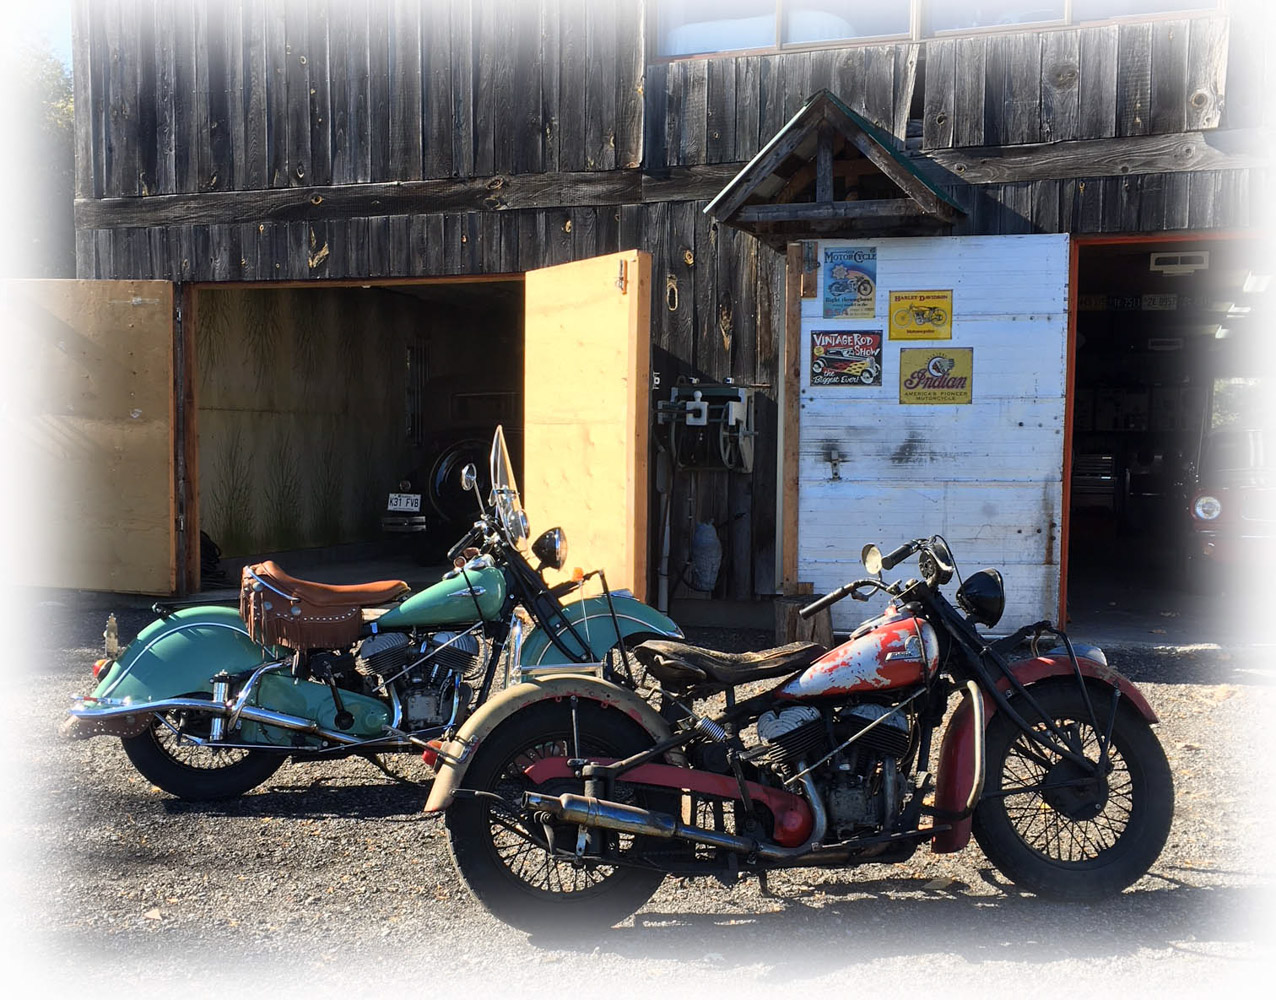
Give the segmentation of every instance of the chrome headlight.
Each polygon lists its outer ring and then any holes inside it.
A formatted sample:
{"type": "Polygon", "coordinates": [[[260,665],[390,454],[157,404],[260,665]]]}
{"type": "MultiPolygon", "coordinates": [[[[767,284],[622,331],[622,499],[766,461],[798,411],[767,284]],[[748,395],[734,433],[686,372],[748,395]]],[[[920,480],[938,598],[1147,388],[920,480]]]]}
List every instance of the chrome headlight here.
{"type": "Polygon", "coordinates": [[[1193,504],[1193,514],[1198,520],[1211,521],[1215,520],[1221,515],[1222,505],[1219,499],[1211,495],[1203,495],[1196,498],[1193,504]]]}

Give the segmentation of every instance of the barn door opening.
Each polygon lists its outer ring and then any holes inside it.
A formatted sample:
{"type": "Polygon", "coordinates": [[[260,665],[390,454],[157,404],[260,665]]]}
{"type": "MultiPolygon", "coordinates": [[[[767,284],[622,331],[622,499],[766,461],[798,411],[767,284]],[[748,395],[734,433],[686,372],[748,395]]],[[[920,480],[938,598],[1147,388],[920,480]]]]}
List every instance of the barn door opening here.
{"type": "Polygon", "coordinates": [[[4,296],[30,400],[13,424],[13,468],[22,470],[22,481],[30,490],[32,522],[20,526],[29,548],[22,562],[24,582],[38,586],[116,592],[168,595],[186,588],[182,540],[184,444],[190,430],[179,425],[177,404],[181,391],[182,354],[171,283],[155,281],[23,280],[4,284],[4,296]]]}
{"type": "Polygon", "coordinates": [[[629,588],[642,600],[647,588],[648,440],[651,260],[645,252],[628,251],[527,272],[525,286],[524,454],[522,492],[534,536],[555,525],[563,528],[570,543],[566,570],[604,568],[611,589],[629,588]]]}

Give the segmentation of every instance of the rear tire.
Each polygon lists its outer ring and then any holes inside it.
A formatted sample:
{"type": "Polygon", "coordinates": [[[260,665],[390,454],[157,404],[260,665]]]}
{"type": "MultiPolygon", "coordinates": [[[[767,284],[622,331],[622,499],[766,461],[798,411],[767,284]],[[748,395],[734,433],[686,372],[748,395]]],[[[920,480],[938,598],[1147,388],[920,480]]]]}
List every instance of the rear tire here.
{"type": "MultiPolygon", "coordinates": [[[[619,866],[574,867],[570,862],[551,859],[545,849],[530,842],[509,827],[521,828],[521,822],[493,811],[486,800],[457,798],[445,815],[452,858],[473,895],[494,917],[529,933],[589,932],[607,928],[638,910],[654,893],[665,876],[659,870],[619,866]]],[[[514,714],[484,740],[465,776],[463,787],[496,793],[521,812],[521,792],[533,789],[522,770],[540,758],[574,754],[570,702],[564,699],[534,704],[514,714]]],[[[623,758],[653,746],[652,737],[620,710],[582,700],[576,712],[581,754],[589,756],[623,758]]],[[[677,809],[677,794],[664,795],[617,783],[617,798],[647,808],[677,809]]],[[[583,793],[583,781],[569,779],[539,786],[546,794],[583,793]]],[[[576,826],[562,825],[558,846],[570,850],[575,847],[576,826]]],[[[644,840],[622,836],[619,841],[625,854],[637,858],[644,840]]]]}
{"type": "MultiPolygon", "coordinates": [[[[1174,791],[1171,773],[1162,748],[1150,726],[1131,704],[1118,702],[1109,759],[1113,769],[1093,790],[1061,783],[1080,779],[1080,768],[1033,742],[1003,714],[996,714],[987,726],[987,764],[985,794],[973,816],[973,834],[991,863],[1017,885],[1042,897],[1087,902],[1118,893],[1144,875],[1157,859],[1168,837],[1173,811],[1174,791]],[[998,791],[1049,783],[1062,786],[1043,792],[1030,791],[997,798],[998,791]]],[[[1098,741],[1081,692],[1072,680],[1042,683],[1029,689],[1044,711],[1092,761],[1098,758],[1098,741]]],[[[1101,733],[1107,726],[1111,702],[1105,689],[1089,689],[1101,733]]],[[[1035,728],[1045,728],[1038,715],[1030,711],[1021,697],[1011,702],[1035,728]]]]}
{"type": "MultiPolygon", "coordinates": [[[[214,749],[179,742],[173,731],[157,719],[146,731],[134,737],[122,739],[123,749],[134,767],[154,785],[186,801],[210,801],[237,797],[267,780],[284,762],[286,754],[252,750],[214,749]]],[[[207,737],[209,716],[184,711],[165,714],[171,723],[184,731],[200,737],[207,737]]],[[[209,697],[205,694],[187,697],[209,697]]]]}

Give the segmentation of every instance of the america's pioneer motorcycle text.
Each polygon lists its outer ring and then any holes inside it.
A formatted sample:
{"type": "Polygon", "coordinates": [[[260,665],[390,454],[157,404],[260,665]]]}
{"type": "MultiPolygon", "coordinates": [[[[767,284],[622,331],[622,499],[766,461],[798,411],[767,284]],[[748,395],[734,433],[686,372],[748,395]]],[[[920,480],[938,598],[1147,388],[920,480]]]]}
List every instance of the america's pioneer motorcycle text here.
{"type": "Polygon", "coordinates": [[[952,605],[940,590],[957,572],[948,544],[938,536],[906,543],[884,557],[874,545],[863,550],[868,577],[845,585],[801,610],[806,617],[849,595],[862,601],[881,591],[890,603],[833,650],[802,642],[756,653],[724,654],[661,638],[633,648],[638,689],[590,676],[540,676],[501,692],[467,720],[443,747],[426,813],[445,812],[453,860],[475,896],[497,917],[521,928],[614,923],[640,908],[667,874],[713,876],[728,880],[794,866],[850,867],[906,859],[924,844],[937,854],[962,850],[972,833],[991,862],[1017,886],[1044,896],[1087,901],[1121,891],[1147,872],[1166,842],[1173,811],[1173,784],[1165,755],[1152,727],[1157,718],[1137,687],[1109,667],[1098,647],[1078,646],[1044,621],[994,641],[979,631],[996,627],[1004,608],[1004,584],[997,570],[983,569],[960,582],[952,605]],[[886,582],[882,573],[917,553],[920,578],[886,582]],[[931,770],[935,735],[942,739],[931,770]],[[1026,656],[1007,658],[1028,643],[1026,656]]]}
{"type": "MultiPolygon", "coordinates": [[[[154,784],[186,800],[209,800],[242,794],[268,778],[288,759],[311,760],[354,754],[431,751],[431,741],[456,729],[497,685],[532,671],[606,663],[616,647],[650,637],[681,637],[672,620],[622,591],[610,592],[601,571],[550,588],[542,572],[563,567],[568,544],[561,528],[547,530],[528,547],[529,532],[501,427],[496,428],[491,451],[491,500],[467,534],[447,553],[454,566],[441,581],[413,595],[404,581],[392,580],[352,586],[332,586],[293,578],[271,561],[245,567],[239,607],[155,605],[160,616],[123,649],[108,625],[106,657],[94,664],[95,690],[75,702],[63,727],[71,737],[118,736],[132,764],[154,784]],[[584,581],[596,575],[603,581],[602,595],[581,598],[584,581]]],[[[471,464],[462,473],[467,490],[475,490],[476,471],[471,464]]]]}

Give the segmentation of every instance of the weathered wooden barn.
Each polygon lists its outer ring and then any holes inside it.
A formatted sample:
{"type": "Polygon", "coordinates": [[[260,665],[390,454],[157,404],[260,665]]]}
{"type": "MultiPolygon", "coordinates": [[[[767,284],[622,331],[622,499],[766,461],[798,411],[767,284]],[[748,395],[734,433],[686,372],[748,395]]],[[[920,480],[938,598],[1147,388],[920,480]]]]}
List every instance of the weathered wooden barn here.
{"type": "MultiPolygon", "coordinates": [[[[549,526],[538,509],[539,463],[566,464],[565,484],[588,493],[611,473],[530,428],[571,423],[586,429],[613,403],[570,363],[585,333],[530,334],[545,306],[525,277],[543,269],[636,249],[609,269],[606,284],[647,297],[634,322],[649,324],[650,353],[619,373],[638,397],[641,488],[616,501],[636,525],[635,587],[656,598],[667,522],[667,590],[746,600],[851,577],[860,544],[943,530],[966,560],[998,562],[1033,582],[1019,612],[1053,613],[1063,600],[1070,543],[1122,537],[1141,483],[1170,476],[1169,456],[1198,446],[1213,379],[1244,377],[1244,345],[1253,340],[1263,274],[1272,72],[1257,4],[1136,0],[984,3],[981,15],[926,0],[854,3],[618,0],[82,0],[75,7],[77,277],[142,283],[120,301],[154,300],[157,365],[132,377],[172,380],[172,406],[146,431],[154,466],[129,489],[154,492],[158,547],[138,557],[161,568],[81,584],[145,590],[195,588],[201,527],[231,556],[375,539],[387,491],[444,438],[523,422],[526,381],[551,382],[558,412],[528,419],[526,491],[534,528],[549,526]],[[889,314],[919,291],[947,292],[944,347],[974,352],[973,396],[943,404],[907,398],[900,368],[937,328],[897,332],[889,314]],[[687,379],[752,388],[752,464],[721,457],[738,443],[715,406],[706,430],[686,421],[687,379]],[[872,296],[831,290],[833,268],[855,250],[873,250],[872,296]],[[813,372],[818,336],[849,349],[863,382],[813,372]],[[698,523],[711,524],[721,545],[720,570],[708,582],[694,571],[691,539],[698,523]]],[[[552,299],[579,280],[569,269],[540,287],[552,299]]],[[[137,305],[106,322],[117,345],[137,305]]]]}

